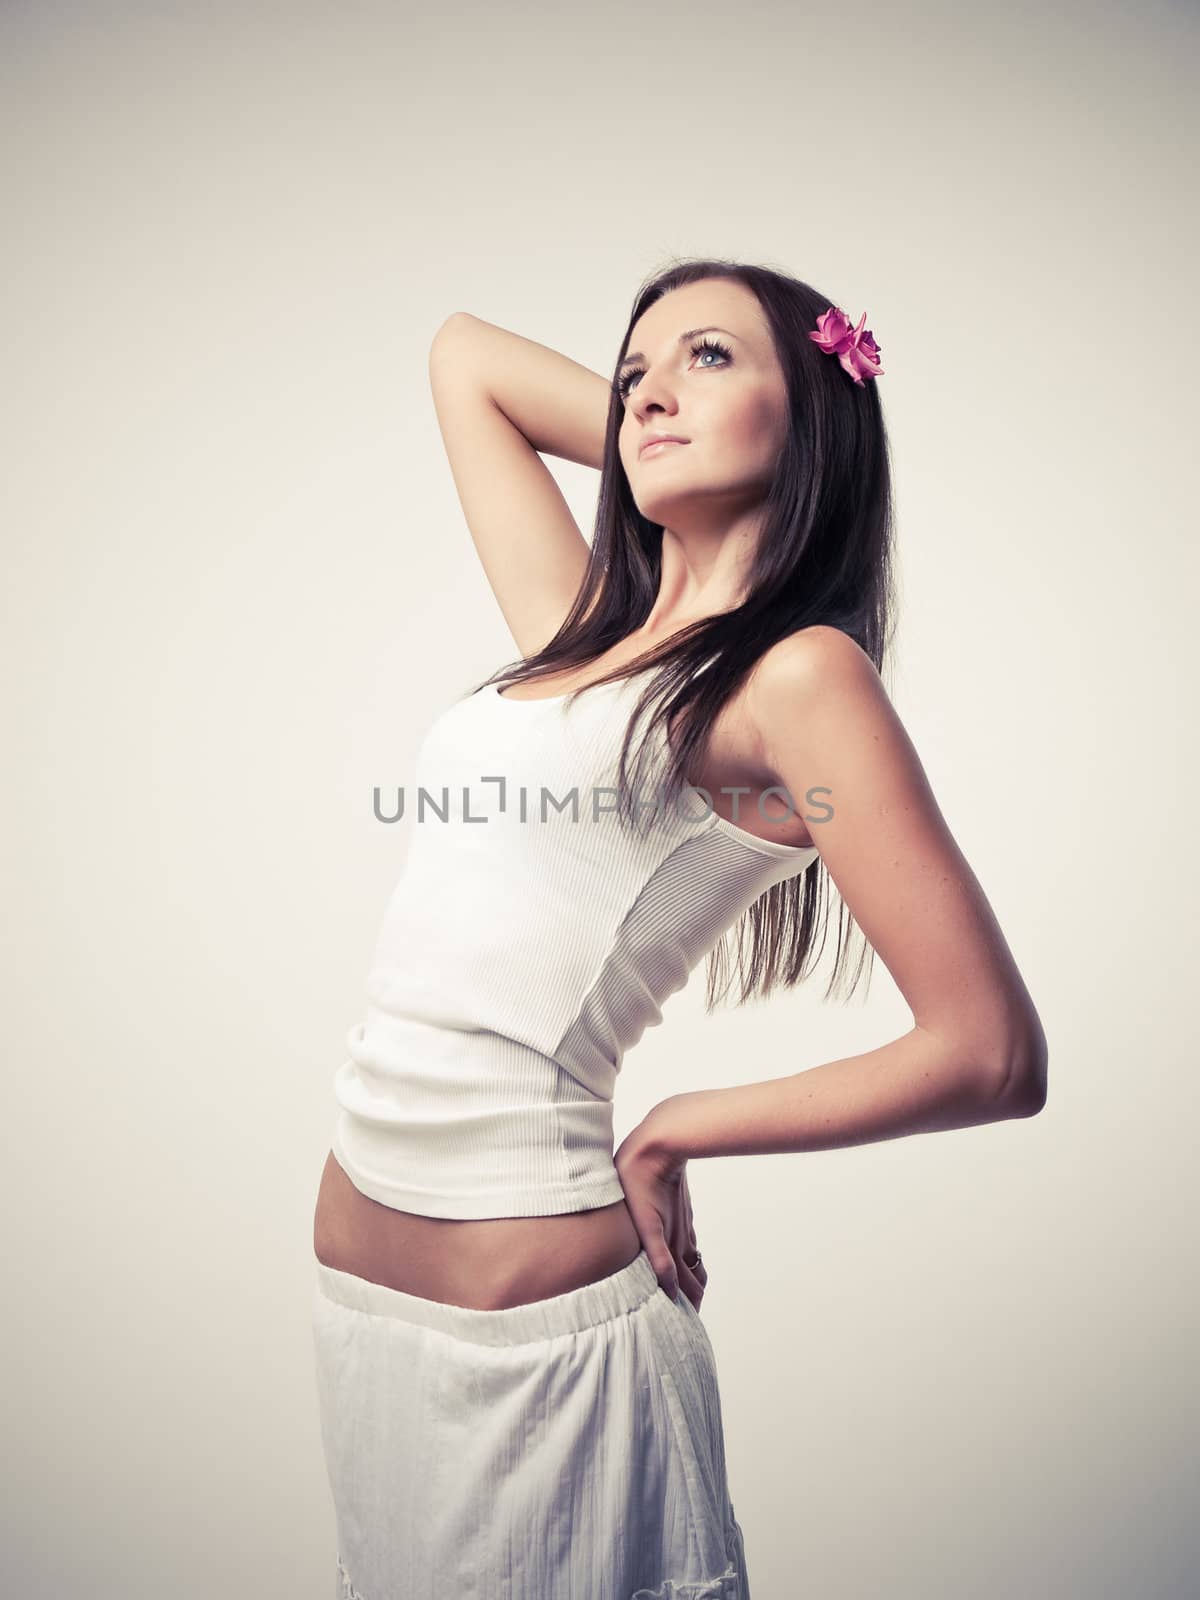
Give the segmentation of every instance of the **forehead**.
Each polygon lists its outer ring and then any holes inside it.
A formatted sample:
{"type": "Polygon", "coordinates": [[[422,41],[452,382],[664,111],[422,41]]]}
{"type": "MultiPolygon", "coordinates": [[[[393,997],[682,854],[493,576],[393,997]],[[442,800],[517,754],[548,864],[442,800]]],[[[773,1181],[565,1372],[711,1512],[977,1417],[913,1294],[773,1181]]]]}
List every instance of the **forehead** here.
{"type": "Polygon", "coordinates": [[[711,279],[689,284],[669,292],[647,309],[634,325],[630,333],[627,348],[645,350],[665,345],[686,328],[719,324],[752,346],[759,345],[767,334],[767,326],[755,294],[734,280],[711,279]]]}

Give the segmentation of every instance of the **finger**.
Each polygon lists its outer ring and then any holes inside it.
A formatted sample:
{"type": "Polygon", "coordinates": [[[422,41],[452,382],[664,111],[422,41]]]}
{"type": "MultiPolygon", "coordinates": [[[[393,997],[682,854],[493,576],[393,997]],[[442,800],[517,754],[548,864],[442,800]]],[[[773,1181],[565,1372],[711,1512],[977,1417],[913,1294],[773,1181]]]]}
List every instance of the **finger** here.
{"type": "Polygon", "coordinates": [[[707,1272],[702,1263],[694,1268],[684,1259],[677,1257],[676,1262],[680,1285],[683,1291],[697,1307],[707,1285],[707,1272]]]}
{"type": "Polygon", "coordinates": [[[679,1278],[675,1258],[667,1244],[665,1236],[660,1233],[657,1239],[648,1243],[644,1241],[644,1247],[658,1279],[659,1284],[671,1300],[675,1299],[679,1291],[679,1278]]]}
{"type": "Polygon", "coordinates": [[[689,1271],[707,1276],[703,1261],[697,1261],[700,1252],[694,1233],[687,1240],[687,1241],[675,1250],[676,1259],[679,1264],[687,1267],[689,1271]]]}
{"type": "Polygon", "coordinates": [[[681,1287],[693,1305],[698,1311],[706,1288],[707,1280],[707,1272],[702,1262],[694,1268],[689,1266],[685,1261],[679,1261],[681,1287]]]}

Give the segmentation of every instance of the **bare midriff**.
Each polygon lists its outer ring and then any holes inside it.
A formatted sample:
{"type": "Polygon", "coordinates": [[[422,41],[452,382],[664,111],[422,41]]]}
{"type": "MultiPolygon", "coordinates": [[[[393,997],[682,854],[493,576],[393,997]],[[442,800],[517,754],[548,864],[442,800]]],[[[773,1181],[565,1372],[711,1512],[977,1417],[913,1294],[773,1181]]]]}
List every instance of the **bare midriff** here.
{"type": "MultiPolygon", "coordinates": [[[[371,1199],[356,1188],[330,1150],[322,1175],[314,1220],[314,1249],[318,1260],[331,1267],[429,1300],[479,1309],[501,1309],[554,1296],[609,1276],[631,1263],[641,1251],[640,1237],[624,1199],[600,1208],[545,1216],[447,1220],[398,1210],[371,1199]]],[[[725,783],[749,785],[755,799],[761,788],[779,780],[756,764],[752,739],[736,696],[718,716],[699,782],[715,795],[725,783]]],[[[590,663],[586,670],[537,680],[532,696],[506,693],[504,698],[551,698],[593,681],[639,654],[628,642],[590,663]]],[[[799,835],[773,834],[796,846],[811,843],[802,822],[799,835]]],[[[727,816],[729,802],[713,803],[727,816]]]]}
{"type": "Polygon", "coordinates": [[[479,1309],[500,1309],[551,1297],[611,1275],[633,1261],[641,1249],[640,1239],[624,1199],[602,1208],[547,1216],[470,1219],[447,1219],[416,1214],[383,1205],[357,1190],[330,1150],[322,1175],[314,1220],[314,1249],[317,1259],[330,1267],[427,1299],[479,1309]]]}

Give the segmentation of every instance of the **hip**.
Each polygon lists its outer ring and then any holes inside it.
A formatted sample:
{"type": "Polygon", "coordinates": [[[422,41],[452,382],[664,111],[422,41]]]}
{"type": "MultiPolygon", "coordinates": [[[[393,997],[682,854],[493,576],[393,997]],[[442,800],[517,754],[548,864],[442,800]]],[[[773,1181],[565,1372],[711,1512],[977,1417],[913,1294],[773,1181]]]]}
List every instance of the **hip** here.
{"type": "Polygon", "coordinates": [[[743,1543],[729,1495],[716,1359],[698,1314],[684,1295],[665,1296],[643,1251],[623,1270],[571,1292],[501,1310],[473,1309],[408,1295],[317,1265],[312,1324],[322,1435],[336,1514],[339,1594],[368,1596],[464,1594],[492,1600],[537,1596],[597,1595],[646,1600],[686,1594],[713,1600],[750,1600],[743,1543]]]}

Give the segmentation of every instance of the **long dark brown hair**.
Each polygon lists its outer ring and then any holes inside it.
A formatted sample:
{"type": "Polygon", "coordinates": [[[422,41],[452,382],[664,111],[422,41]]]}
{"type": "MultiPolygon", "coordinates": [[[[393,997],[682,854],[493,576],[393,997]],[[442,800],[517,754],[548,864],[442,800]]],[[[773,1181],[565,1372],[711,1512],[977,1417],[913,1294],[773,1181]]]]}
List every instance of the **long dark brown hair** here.
{"type": "MultiPolygon", "coordinates": [[[[836,627],[856,641],[884,677],[894,609],[893,520],[889,448],[875,379],[856,385],[839,363],[808,338],[819,316],[836,302],[790,274],[759,265],[708,258],[680,261],[646,282],[637,294],[614,369],[595,526],[588,567],[572,609],[553,638],[537,654],[498,670],[484,684],[531,681],[586,664],[610,651],[644,622],[656,599],[660,583],[662,528],[639,513],[617,447],[625,407],[616,382],[635,322],[662,296],[681,286],[712,278],[730,278],[751,289],[763,309],[786,380],[791,423],[764,506],[764,516],[742,604],[683,628],[664,643],[595,682],[611,682],[654,664],[657,669],[636,703],[621,749],[618,785],[626,792],[633,729],[648,714],[638,767],[656,727],[670,728],[670,762],[662,793],[676,798],[703,756],[714,720],[770,646],[813,624],[836,627]]],[[[805,873],[768,888],[708,955],[706,1011],[725,998],[732,947],[741,979],[737,1004],[803,982],[824,951],[833,883],[818,857],[805,873]]],[[[867,992],[875,954],[865,938],[848,990],[845,934],[858,926],[839,895],[837,951],[827,994],[853,995],[867,958],[867,992]]]]}

